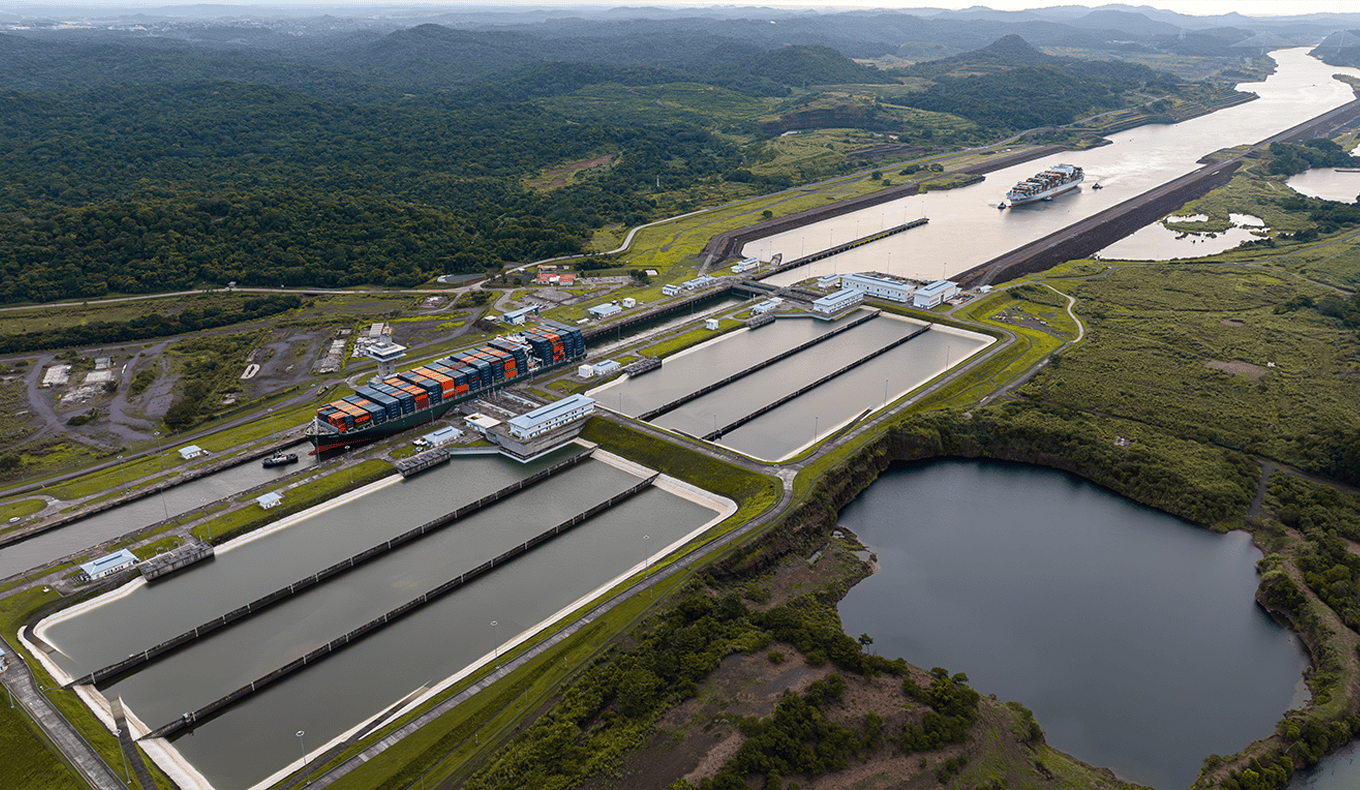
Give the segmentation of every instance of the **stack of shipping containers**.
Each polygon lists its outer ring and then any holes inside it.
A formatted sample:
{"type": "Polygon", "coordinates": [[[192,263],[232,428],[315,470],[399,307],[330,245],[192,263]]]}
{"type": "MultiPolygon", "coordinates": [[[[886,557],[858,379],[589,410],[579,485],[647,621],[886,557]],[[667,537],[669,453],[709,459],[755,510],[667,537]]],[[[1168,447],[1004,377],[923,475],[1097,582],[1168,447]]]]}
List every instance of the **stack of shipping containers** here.
{"type": "Polygon", "coordinates": [[[541,326],[525,328],[521,333],[529,348],[512,340],[499,338],[473,350],[463,351],[373,384],[359,387],[354,394],[332,402],[317,410],[317,419],[344,433],[379,425],[443,403],[502,386],[529,373],[531,361],[543,366],[554,366],[585,355],[585,340],[579,329],[545,321],[541,326]]]}

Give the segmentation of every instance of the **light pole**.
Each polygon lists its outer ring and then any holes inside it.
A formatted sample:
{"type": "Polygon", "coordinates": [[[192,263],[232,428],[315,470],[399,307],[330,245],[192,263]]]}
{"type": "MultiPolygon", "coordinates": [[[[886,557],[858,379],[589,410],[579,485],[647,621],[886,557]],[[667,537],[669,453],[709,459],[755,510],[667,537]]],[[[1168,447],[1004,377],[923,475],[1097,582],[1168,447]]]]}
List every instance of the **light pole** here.
{"type": "Polygon", "coordinates": [[[157,487],[163,506],[164,515],[166,520],[170,519],[168,512],[168,506],[164,494],[164,483],[158,483],[157,487]]]}
{"type": "Polygon", "coordinates": [[[351,446],[349,445],[345,445],[346,457],[346,464],[349,470],[349,481],[352,486],[353,483],[353,478],[352,455],[350,452],[351,446]]]}
{"type": "Polygon", "coordinates": [[[819,433],[819,416],[814,416],[814,434],[813,438],[815,444],[819,433]]]}
{"type": "Polygon", "coordinates": [[[206,511],[206,498],[201,498],[201,504],[204,512],[205,524],[207,531],[207,539],[210,544],[212,540],[211,527],[211,520],[206,511]]]}
{"type": "Polygon", "coordinates": [[[120,751],[122,754],[125,770],[126,783],[130,784],[130,773],[128,766],[126,752],[121,741],[122,730],[119,728],[115,728],[115,734],[118,738],[120,751]]]}
{"type": "Polygon", "coordinates": [[[159,438],[160,438],[160,431],[154,431],[153,435],[155,438],[157,446],[157,452],[163,472],[165,471],[165,463],[159,438]]]}
{"type": "Polygon", "coordinates": [[[123,464],[124,456],[118,454],[117,459],[119,463],[120,473],[124,482],[125,492],[127,491],[128,487],[125,471],[123,464]]]}
{"type": "Polygon", "coordinates": [[[306,784],[310,785],[310,779],[309,770],[307,767],[308,760],[303,741],[303,737],[305,734],[305,730],[299,730],[295,733],[299,740],[300,747],[302,752],[304,774],[306,778],[306,784]]]}
{"type": "Polygon", "coordinates": [[[500,669],[498,650],[499,646],[498,631],[498,622],[494,619],[490,624],[493,628],[493,652],[496,669],[500,669]]]}
{"type": "Polygon", "coordinates": [[[888,400],[888,388],[889,380],[885,378],[884,395],[884,406],[886,407],[888,400]]]}
{"type": "Polygon", "coordinates": [[[643,535],[644,547],[644,579],[649,578],[649,553],[647,550],[649,535],[643,535]]]}
{"type": "Polygon", "coordinates": [[[273,436],[274,441],[277,441],[277,433],[273,417],[273,407],[268,407],[267,411],[269,418],[271,428],[271,432],[273,436]]]}

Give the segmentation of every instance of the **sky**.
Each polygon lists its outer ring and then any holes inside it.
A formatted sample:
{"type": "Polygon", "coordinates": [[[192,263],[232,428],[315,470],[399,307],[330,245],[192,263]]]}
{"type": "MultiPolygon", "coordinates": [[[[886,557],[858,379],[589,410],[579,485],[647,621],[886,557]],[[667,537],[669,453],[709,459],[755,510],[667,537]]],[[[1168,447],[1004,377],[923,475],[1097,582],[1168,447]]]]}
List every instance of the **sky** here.
{"type": "MultiPolygon", "coordinates": [[[[614,3],[596,0],[449,0],[62,0],[62,6],[110,6],[152,8],[159,6],[202,4],[280,6],[331,6],[360,7],[368,5],[399,6],[519,5],[552,6],[586,5],[651,6],[706,6],[711,5],[766,6],[831,10],[857,8],[940,8],[959,9],[980,5],[999,10],[1019,10],[1065,5],[1081,5],[1096,7],[1106,4],[1105,0],[1082,2],[1062,2],[1058,0],[885,0],[736,0],[624,0],[614,3]]],[[[1360,0],[1157,0],[1150,2],[1124,0],[1127,5],[1145,5],[1195,16],[1209,16],[1234,12],[1247,16],[1286,16],[1320,12],[1360,13],[1360,0]]],[[[31,0],[20,0],[19,5],[42,5],[31,0]]]]}

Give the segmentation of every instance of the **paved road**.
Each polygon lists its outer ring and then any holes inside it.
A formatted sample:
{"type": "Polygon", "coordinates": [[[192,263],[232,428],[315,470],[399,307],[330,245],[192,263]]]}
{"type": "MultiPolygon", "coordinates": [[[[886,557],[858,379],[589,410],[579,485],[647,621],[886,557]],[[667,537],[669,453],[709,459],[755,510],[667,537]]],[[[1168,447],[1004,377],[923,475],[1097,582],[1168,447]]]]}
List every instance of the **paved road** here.
{"type": "Polygon", "coordinates": [[[25,662],[16,656],[14,650],[6,642],[7,666],[0,679],[27,713],[38,723],[89,785],[97,790],[128,790],[125,781],[109,767],[88,743],[56,709],[37,686],[25,662]]]}

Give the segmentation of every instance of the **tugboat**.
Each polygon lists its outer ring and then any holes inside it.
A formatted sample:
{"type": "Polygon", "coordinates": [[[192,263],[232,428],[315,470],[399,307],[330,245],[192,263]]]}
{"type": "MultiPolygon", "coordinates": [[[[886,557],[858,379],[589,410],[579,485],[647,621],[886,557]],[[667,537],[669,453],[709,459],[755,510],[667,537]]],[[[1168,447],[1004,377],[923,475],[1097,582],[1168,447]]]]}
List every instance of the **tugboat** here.
{"type": "Polygon", "coordinates": [[[265,468],[271,468],[289,465],[298,462],[298,456],[294,453],[284,453],[280,452],[263,460],[262,465],[265,468]]]}

